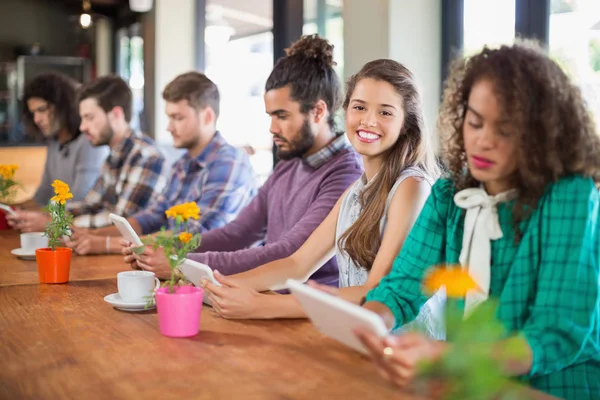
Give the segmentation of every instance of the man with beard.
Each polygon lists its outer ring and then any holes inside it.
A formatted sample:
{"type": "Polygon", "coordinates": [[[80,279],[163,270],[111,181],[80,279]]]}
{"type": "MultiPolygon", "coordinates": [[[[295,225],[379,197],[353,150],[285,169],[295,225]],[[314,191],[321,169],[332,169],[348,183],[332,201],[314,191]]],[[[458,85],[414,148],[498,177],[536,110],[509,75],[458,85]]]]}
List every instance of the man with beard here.
{"type": "MultiPolygon", "coordinates": [[[[54,180],[60,180],[68,184],[75,199],[80,200],[84,198],[99,175],[102,163],[106,155],[106,151],[92,147],[79,130],[80,118],[78,114],[76,96],[76,83],[66,76],[56,73],[46,73],[36,77],[26,85],[23,98],[25,123],[29,126],[35,126],[48,141],[47,155],[42,180],[32,199],[19,205],[23,209],[34,210],[46,205],[54,194],[51,185],[54,180]]],[[[44,231],[45,221],[37,218],[40,213],[20,210],[13,216],[8,216],[9,225],[24,232],[44,231]]]]}
{"type": "MultiPolygon", "coordinates": [[[[156,147],[153,140],[146,136],[138,136],[133,133],[130,127],[132,96],[130,88],[122,79],[116,76],[105,76],[80,88],[78,97],[81,122],[79,129],[83,133],[82,140],[96,148],[108,147],[110,152],[92,189],[82,201],[67,202],[67,208],[74,215],[74,227],[95,228],[112,224],[108,216],[111,212],[128,216],[146,207],[153,196],[159,194],[166,182],[164,175],[166,164],[165,159],[156,147]]],[[[30,212],[26,219],[35,230],[43,230],[50,218],[47,214],[39,212],[30,212]]]]}
{"type": "MultiPolygon", "coordinates": [[[[220,105],[220,96],[217,86],[203,74],[196,72],[190,72],[180,75],[167,85],[163,92],[163,97],[166,102],[166,113],[169,118],[168,129],[173,138],[174,147],[188,150],[173,166],[170,177],[165,188],[148,206],[129,216],[128,221],[139,235],[158,232],[163,226],[171,230],[175,228],[175,222],[166,218],[165,211],[177,204],[193,202],[200,208],[201,214],[198,220],[190,220],[188,227],[190,232],[202,233],[221,227],[234,219],[256,194],[257,186],[252,166],[246,152],[229,145],[216,128],[220,105]]],[[[121,235],[115,225],[111,225],[82,234],[76,232],[72,246],[78,254],[106,253],[120,253],[119,241],[110,238],[121,235]]],[[[85,105],[85,99],[81,104],[82,110],[85,105]]],[[[83,122],[87,116],[82,112],[83,122]]]]}
{"type": "MultiPolygon", "coordinates": [[[[315,35],[303,37],[291,46],[286,56],[278,60],[266,83],[265,104],[267,113],[271,119],[270,129],[281,160],[254,200],[242,211],[237,219],[223,227],[204,234],[200,246],[195,253],[188,254],[188,258],[204,263],[225,275],[242,272],[274,260],[286,257],[294,253],[325,218],[346,189],[359,178],[362,172],[361,162],[343,133],[335,133],[334,115],[341,105],[340,83],[333,67],[333,45],[315,35]],[[263,245],[251,247],[259,242],[263,245]]],[[[129,243],[122,241],[125,261],[133,267],[155,272],[159,277],[169,276],[170,270],[162,249],[154,250],[148,245],[141,254],[134,253],[129,243]]],[[[311,277],[322,283],[337,286],[339,272],[334,258],[330,260],[311,277]]]]}

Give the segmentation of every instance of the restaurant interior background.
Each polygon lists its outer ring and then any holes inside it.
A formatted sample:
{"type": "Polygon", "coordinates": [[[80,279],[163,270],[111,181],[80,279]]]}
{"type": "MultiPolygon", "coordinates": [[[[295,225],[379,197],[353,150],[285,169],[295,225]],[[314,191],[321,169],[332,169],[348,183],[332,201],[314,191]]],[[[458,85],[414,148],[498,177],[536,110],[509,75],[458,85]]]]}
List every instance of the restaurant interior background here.
{"type": "Polygon", "coordinates": [[[422,88],[427,124],[436,143],[435,121],[448,64],[453,57],[478,51],[484,44],[493,45],[512,42],[517,36],[536,38],[548,47],[552,56],[580,86],[595,120],[600,122],[600,0],[115,0],[0,0],[0,160],[4,163],[18,161],[21,168],[17,177],[27,187],[30,197],[39,180],[45,156],[45,148],[40,134],[22,123],[20,98],[25,84],[37,74],[49,70],[59,70],[82,82],[115,72],[129,82],[134,94],[133,127],[155,138],[164,152],[174,160],[180,152],[172,148],[161,93],[164,86],[178,74],[193,69],[202,71],[218,85],[222,97],[221,112],[218,127],[228,141],[249,151],[254,168],[263,180],[269,175],[274,163],[268,117],[265,113],[263,100],[264,84],[275,60],[283,54],[285,48],[302,34],[318,33],[334,43],[338,74],[345,80],[366,62],[376,58],[392,58],[403,63],[415,72],[422,88]],[[149,9],[143,12],[131,11],[141,6],[149,9]]]}

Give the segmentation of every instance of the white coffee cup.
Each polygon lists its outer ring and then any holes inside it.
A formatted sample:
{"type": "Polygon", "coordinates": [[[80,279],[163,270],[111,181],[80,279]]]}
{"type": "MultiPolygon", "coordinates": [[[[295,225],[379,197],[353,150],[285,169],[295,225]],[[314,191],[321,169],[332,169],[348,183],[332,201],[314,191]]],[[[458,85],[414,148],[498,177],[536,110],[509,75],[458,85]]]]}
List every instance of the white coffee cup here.
{"type": "Polygon", "coordinates": [[[44,236],[44,232],[31,232],[29,233],[23,233],[20,235],[21,249],[27,252],[35,252],[36,249],[43,248],[48,248],[48,237],[44,236]]]}
{"type": "Polygon", "coordinates": [[[140,303],[147,302],[149,296],[152,296],[154,291],[159,288],[160,282],[153,272],[145,271],[125,271],[117,274],[118,293],[123,301],[133,303],[140,303]]]}

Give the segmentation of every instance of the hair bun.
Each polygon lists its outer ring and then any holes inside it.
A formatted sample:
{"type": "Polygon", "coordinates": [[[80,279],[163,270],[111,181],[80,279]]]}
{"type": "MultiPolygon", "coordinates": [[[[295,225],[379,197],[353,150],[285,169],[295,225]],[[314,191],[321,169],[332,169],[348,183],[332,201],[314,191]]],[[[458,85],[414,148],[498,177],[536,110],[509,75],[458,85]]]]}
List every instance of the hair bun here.
{"type": "Polygon", "coordinates": [[[333,59],[333,52],[334,46],[325,39],[321,38],[316,34],[310,35],[302,36],[298,41],[294,42],[290,48],[286,49],[286,53],[288,57],[297,56],[315,60],[322,63],[327,67],[332,67],[336,65],[336,63],[333,59]]]}

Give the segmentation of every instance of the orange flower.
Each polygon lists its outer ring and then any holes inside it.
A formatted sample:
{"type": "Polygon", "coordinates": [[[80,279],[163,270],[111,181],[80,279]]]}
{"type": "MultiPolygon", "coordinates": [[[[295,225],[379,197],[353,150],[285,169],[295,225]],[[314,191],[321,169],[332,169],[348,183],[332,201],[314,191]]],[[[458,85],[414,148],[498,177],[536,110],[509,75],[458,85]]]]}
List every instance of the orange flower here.
{"type": "Polygon", "coordinates": [[[166,216],[173,219],[180,217],[184,222],[191,218],[197,220],[199,219],[199,215],[200,211],[197,204],[194,202],[187,203],[176,205],[172,207],[165,212],[166,216]]]}
{"type": "Polygon", "coordinates": [[[55,191],[56,196],[51,198],[52,201],[59,202],[63,205],[66,203],[66,200],[72,199],[73,195],[70,191],[69,185],[59,180],[55,180],[52,185],[55,191]]]}
{"type": "Polygon", "coordinates": [[[193,236],[191,233],[183,232],[181,233],[180,233],[178,237],[181,242],[183,243],[187,243],[191,240],[193,236]]]}
{"type": "Polygon", "coordinates": [[[0,164],[0,177],[1,177],[5,180],[13,179],[16,171],[18,169],[18,165],[14,165],[10,164],[11,165],[4,164],[0,164]]]}
{"type": "Polygon", "coordinates": [[[478,286],[465,269],[460,266],[453,267],[436,267],[429,271],[423,282],[426,292],[432,294],[439,290],[443,286],[445,286],[447,296],[457,298],[465,297],[466,293],[470,290],[479,288],[478,286]]]}

